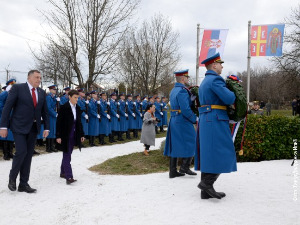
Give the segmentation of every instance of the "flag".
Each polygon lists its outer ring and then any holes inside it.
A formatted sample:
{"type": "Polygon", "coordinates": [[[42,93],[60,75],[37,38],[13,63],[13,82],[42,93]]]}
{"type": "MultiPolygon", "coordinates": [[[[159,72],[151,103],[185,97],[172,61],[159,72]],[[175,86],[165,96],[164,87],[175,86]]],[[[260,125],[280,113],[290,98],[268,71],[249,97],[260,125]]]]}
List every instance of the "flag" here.
{"type": "Polygon", "coordinates": [[[217,30],[204,30],[202,41],[200,57],[199,58],[199,64],[200,66],[204,66],[204,64],[201,64],[202,61],[209,57],[210,57],[219,52],[222,59],[222,55],[224,50],[228,29],[221,29],[217,30]]]}
{"type": "Polygon", "coordinates": [[[261,56],[281,56],[282,54],[282,49],[284,30],[285,25],[283,24],[274,24],[272,25],[256,25],[251,27],[251,44],[250,48],[252,57],[261,56]]]}

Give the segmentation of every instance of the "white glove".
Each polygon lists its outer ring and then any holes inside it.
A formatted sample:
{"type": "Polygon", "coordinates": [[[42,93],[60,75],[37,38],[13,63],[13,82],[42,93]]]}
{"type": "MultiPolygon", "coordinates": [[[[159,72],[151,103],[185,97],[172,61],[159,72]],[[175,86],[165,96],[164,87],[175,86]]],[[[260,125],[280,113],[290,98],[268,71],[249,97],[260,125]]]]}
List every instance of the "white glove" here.
{"type": "Polygon", "coordinates": [[[100,116],[101,115],[97,114],[97,118],[100,118],[100,116]]]}
{"type": "Polygon", "coordinates": [[[58,113],[57,112],[56,117],[58,117],[58,113]]]}
{"type": "Polygon", "coordinates": [[[85,103],[88,104],[89,104],[89,100],[86,100],[85,103]]]}
{"type": "Polygon", "coordinates": [[[126,105],[128,105],[128,102],[126,102],[126,105]]]}
{"type": "Polygon", "coordinates": [[[163,112],[161,112],[160,113],[163,117],[163,112]]]}
{"type": "Polygon", "coordinates": [[[88,115],[83,116],[86,118],[84,119],[88,119],[88,115]]]}
{"type": "Polygon", "coordinates": [[[135,117],[135,115],[136,114],[132,113],[132,116],[135,117]]]}
{"type": "Polygon", "coordinates": [[[196,95],[192,95],[191,97],[191,101],[194,101],[195,100],[197,96],[196,95]]]}
{"type": "Polygon", "coordinates": [[[107,118],[110,119],[111,118],[110,115],[107,114],[107,118]]]}
{"type": "Polygon", "coordinates": [[[128,117],[128,115],[129,114],[125,113],[125,117],[128,117]]]}
{"type": "Polygon", "coordinates": [[[110,105],[110,102],[107,102],[107,105],[110,105]]]}
{"type": "Polygon", "coordinates": [[[55,99],[59,102],[60,101],[60,97],[58,97],[55,99]]]}
{"type": "Polygon", "coordinates": [[[140,105],[143,105],[142,101],[141,103],[140,101],[140,105]]]}
{"type": "Polygon", "coordinates": [[[136,102],[133,102],[134,105],[136,105],[136,102]]]}
{"type": "Polygon", "coordinates": [[[97,104],[100,104],[100,100],[99,101],[98,99],[97,104]]]}
{"type": "Polygon", "coordinates": [[[167,109],[167,106],[166,106],[163,108],[167,109]]]}
{"type": "Polygon", "coordinates": [[[43,120],[42,116],[41,118],[41,122],[43,120]]]}
{"type": "Polygon", "coordinates": [[[142,113],[140,113],[140,117],[142,117],[142,113]]]}
{"type": "Polygon", "coordinates": [[[120,102],[119,102],[116,104],[120,105],[120,102]]]}
{"type": "Polygon", "coordinates": [[[159,105],[163,106],[163,103],[162,103],[159,105]]]}
{"type": "Polygon", "coordinates": [[[117,118],[121,118],[120,117],[117,113],[116,116],[117,118]]]}

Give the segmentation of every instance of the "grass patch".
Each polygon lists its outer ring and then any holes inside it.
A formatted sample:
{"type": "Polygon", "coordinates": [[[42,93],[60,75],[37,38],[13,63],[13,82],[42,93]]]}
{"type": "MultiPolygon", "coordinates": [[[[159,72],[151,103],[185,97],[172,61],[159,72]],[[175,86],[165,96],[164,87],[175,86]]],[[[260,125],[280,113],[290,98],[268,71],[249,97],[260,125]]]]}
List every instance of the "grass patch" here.
{"type": "Polygon", "coordinates": [[[120,156],[110,159],[109,159],[102,163],[94,166],[89,169],[102,175],[108,175],[106,174],[115,175],[138,175],[152,173],[165,172],[169,170],[169,158],[164,156],[163,157],[164,141],[159,150],[150,150],[150,156],[145,156],[142,152],[134,153],[128,155],[120,156]]]}

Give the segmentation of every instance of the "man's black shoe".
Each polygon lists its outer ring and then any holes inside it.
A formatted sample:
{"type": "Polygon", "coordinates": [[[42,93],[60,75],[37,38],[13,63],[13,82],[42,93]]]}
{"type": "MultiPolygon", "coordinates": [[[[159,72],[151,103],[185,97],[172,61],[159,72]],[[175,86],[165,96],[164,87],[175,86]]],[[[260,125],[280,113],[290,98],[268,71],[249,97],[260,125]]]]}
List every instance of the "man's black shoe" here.
{"type": "Polygon", "coordinates": [[[171,171],[173,172],[169,172],[169,178],[173,178],[183,176],[186,174],[175,171],[171,171]]]}
{"type": "Polygon", "coordinates": [[[28,185],[19,185],[18,190],[19,192],[34,193],[37,191],[36,189],[32,188],[27,184],[28,185]]]}
{"type": "Polygon", "coordinates": [[[12,191],[16,191],[16,180],[9,179],[9,181],[8,188],[12,191]]]}

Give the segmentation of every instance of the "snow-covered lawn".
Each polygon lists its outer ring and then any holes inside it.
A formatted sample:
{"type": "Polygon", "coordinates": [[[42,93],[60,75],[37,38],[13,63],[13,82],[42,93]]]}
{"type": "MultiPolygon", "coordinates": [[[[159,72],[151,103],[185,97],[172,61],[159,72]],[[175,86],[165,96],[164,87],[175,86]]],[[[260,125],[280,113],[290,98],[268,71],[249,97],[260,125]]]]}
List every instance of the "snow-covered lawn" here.
{"type": "MultiPolygon", "coordinates": [[[[235,224],[242,225],[246,224],[295,225],[300,224],[300,195],[297,201],[293,201],[293,167],[290,166],[291,160],[268,161],[256,163],[238,163],[238,172],[229,174],[222,174],[215,184],[216,191],[225,191],[227,196],[220,200],[215,199],[205,200],[200,200],[200,190],[196,187],[200,179],[200,172],[196,177],[186,176],[169,180],[167,173],[132,176],[99,175],[88,170],[92,166],[113,157],[144,150],[138,140],[130,143],[90,148],[84,148],[81,152],[74,150],[72,157],[73,177],[79,181],[71,185],[66,185],[65,180],[59,177],[59,170],[62,156],[61,152],[37,156],[33,158],[29,184],[38,190],[36,194],[31,194],[9,191],[7,187],[9,170],[11,166],[11,161],[0,161],[0,225],[69,224],[145,225],[188,225],[195,224],[200,225],[204,224],[231,225],[235,224]]],[[[158,149],[163,138],[158,138],[155,146],[150,149],[158,149]]],[[[299,189],[299,177],[298,180],[298,195],[300,194],[299,189]]]]}

